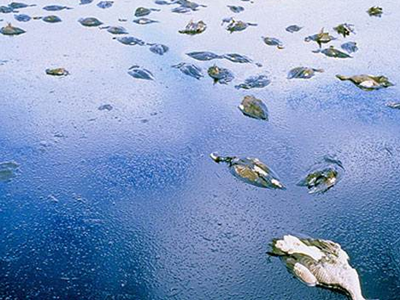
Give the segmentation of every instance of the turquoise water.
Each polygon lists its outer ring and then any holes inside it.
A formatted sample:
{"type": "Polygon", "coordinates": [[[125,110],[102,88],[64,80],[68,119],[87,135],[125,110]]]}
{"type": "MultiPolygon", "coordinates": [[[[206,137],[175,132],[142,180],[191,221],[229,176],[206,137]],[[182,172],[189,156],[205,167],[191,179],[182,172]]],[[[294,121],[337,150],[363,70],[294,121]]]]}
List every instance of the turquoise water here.
{"type": "Polygon", "coordinates": [[[385,300],[400,300],[400,237],[399,228],[400,111],[385,107],[386,102],[400,101],[398,65],[400,2],[386,0],[372,1],[283,0],[254,2],[201,0],[208,7],[186,14],[171,13],[172,6],[159,6],[148,0],[116,1],[111,8],[101,9],[95,4],[79,5],[78,1],[59,2],[74,9],[48,13],[41,8],[54,2],[34,1],[37,6],[18,10],[31,16],[58,15],[63,21],[54,25],[36,19],[25,23],[15,21],[12,14],[0,14],[1,26],[9,22],[25,30],[25,34],[12,37],[0,35],[0,161],[16,161],[20,166],[9,182],[0,182],[0,299],[321,299],[347,299],[344,295],[323,289],[307,287],[289,274],[279,260],[267,257],[270,239],[290,233],[332,240],[341,244],[351,258],[351,265],[358,270],[366,298],[385,300]],[[220,154],[258,157],[274,170],[288,189],[284,191],[260,189],[236,180],[223,165],[216,165],[208,156],[214,150],[220,154]],[[306,189],[295,185],[311,165],[327,154],[337,156],[343,163],[345,175],[336,186],[323,195],[309,195],[306,189]],[[323,27],[334,35],[332,27],[345,22],[354,24],[356,34],[331,42],[337,47],[348,41],[356,41],[360,50],[350,59],[333,59],[312,51],[317,49],[316,43],[304,43],[304,37],[317,33],[323,27]],[[105,30],[83,27],[77,19],[95,16],[106,25],[123,25],[131,35],[147,42],[166,44],[170,51],[161,57],[140,46],[124,46],[105,30]],[[388,76],[396,86],[366,93],[350,83],[337,80],[335,74],[353,75],[365,73],[388,76]],[[245,117],[237,107],[245,95],[254,95],[268,106],[270,121],[264,122],[245,117]],[[249,57],[263,65],[233,63],[226,60],[202,62],[191,59],[185,53],[194,51],[211,51],[219,54],[235,52],[249,57]],[[221,24],[223,18],[235,16],[225,5],[241,5],[246,9],[235,17],[259,25],[231,35],[221,24]],[[233,71],[235,78],[229,85],[214,85],[205,70],[215,64],[233,71]],[[325,69],[310,80],[287,80],[287,72],[298,65],[325,69]],[[248,77],[266,74],[272,83],[263,89],[238,90],[233,87],[248,77]],[[132,22],[134,9],[140,6],[160,8],[148,16],[160,23],[139,25],[132,22]],[[205,77],[198,81],[170,67],[181,62],[193,63],[202,68],[205,77]],[[194,37],[178,34],[191,19],[208,24],[206,32],[194,37]],[[136,80],[126,73],[132,65],[138,65],[153,72],[154,81],[136,80]],[[285,49],[265,46],[260,36],[277,37],[283,42],[285,49]],[[65,67],[71,75],[61,78],[45,75],[45,69],[65,67]],[[384,13],[381,18],[367,16],[366,10],[373,5],[383,6],[384,13]],[[293,23],[305,27],[297,33],[288,33],[284,29],[293,23]],[[112,110],[98,110],[103,104],[111,104],[112,110]]]}

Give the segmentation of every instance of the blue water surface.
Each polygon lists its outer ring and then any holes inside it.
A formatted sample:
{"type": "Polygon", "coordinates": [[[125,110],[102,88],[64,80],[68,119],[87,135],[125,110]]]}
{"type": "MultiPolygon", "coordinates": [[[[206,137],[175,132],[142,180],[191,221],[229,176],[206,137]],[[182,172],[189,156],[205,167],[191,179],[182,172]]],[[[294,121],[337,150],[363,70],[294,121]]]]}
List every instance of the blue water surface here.
{"type": "Polygon", "coordinates": [[[161,6],[150,0],[115,0],[112,7],[103,10],[95,4],[80,5],[77,0],[58,1],[34,0],[36,6],[20,9],[19,13],[35,16],[58,15],[63,22],[51,24],[36,19],[22,24],[14,20],[13,13],[0,14],[1,27],[9,22],[27,31],[18,37],[0,36],[0,161],[15,161],[20,165],[15,178],[0,184],[0,299],[212,299],[333,300],[346,299],[345,295],[324,289],[308,287],[290,275],[280,261],[267,255],[270,240],[288,233],[332,240],[340,244],[351,257],[351,265],[358,270],[364,294],[369,299],[400,300],[400,181],[400,111],[385,107],[386,102],[400,101],[399,47],[400,2],[393,0],[258,0],[250,1],[198,0],[207,7],[185,14],[171,13],[171,5],[161,6]],[[220,154],[257,157],[270,166],[288,188],[284,191],[273,191],[248,185],[235,179],[224,166],[214,163],[208,155],[215,150],[220,154]],[[324,195],[308,195],[306,188],[295,186],[307,169],[325,155],[336,155],[345,168],[344,179],[324,195]],[[124,46],[105,30],[83,27],[77,19],[95,16],[106,25],[124,26],[131,35],[147,42],[166,44],[170,50],[162,57],[150,52],[147,46],[124,46]],[[337,47],[348,41],[356,41],[360,50],[350,59],[335,59],[313,52],[318,44],[304,42],[305,37],[319,32],[322,26],[338,38],[331,43],[337,47]],[[354,75],[364,73],[387,76],[396,86],[368,93],[335,78],[335,74],[354,75]],[[253,95],[265,101],[270,113],[269,123],[243,116],[237,107],[245,95],[253,95]],[[184,54],[193,51],[242,54],[263,65],[235,64],[227,60],[198,62],[184,54]],[[205,70],[214,64],[230,69],[237,78],[228,85],[214,85],[205,70]],[[233,87],[249,76],[268,75],[272,83],[264,89],[238,90],[233,87]],[[286,79],[288,71],[300,65],[326,70],[309,80],[286,79]],[[221,25],[222,18],[232,17],[259,25],[231,34],[221,25]],[[148,16],[159,23],[139,25],[132,22],[134,10],[140,6],[160,8],[148,16]],[[199,81],[170,66],[181,62],[196,63],[206,76],[199,81]],[[205,32],[194,37],[177,33],[192,19],[209,25],[205,32]],[[132,65],[139,65],[154,73],[154,81],[133,79],[127,72],[132,65]],[[345,38],[337,36],[331,28],[345,22],[354,24],[355,34],[345,38]],[[278,37],[286,47],[282,50],[264,45],[261,36],[278,37]],[[45,69],[65,67],[71,74],[61,78],[46,75],[45,69]],[[41,7],[52,4],[69,5],[72,9],[47,13],[41,7]],[[370,17],[365,11],[376,4],[384,8],[382,17],[370,17]],[[297,33],[289,33],[284,29],[293,23],[305,27],[297,33]],[[241,5],[246,9],[236,16],[226,5],[241,5]],[[111,104],[112,110],[98,110],[103,104],[111,104]]]}

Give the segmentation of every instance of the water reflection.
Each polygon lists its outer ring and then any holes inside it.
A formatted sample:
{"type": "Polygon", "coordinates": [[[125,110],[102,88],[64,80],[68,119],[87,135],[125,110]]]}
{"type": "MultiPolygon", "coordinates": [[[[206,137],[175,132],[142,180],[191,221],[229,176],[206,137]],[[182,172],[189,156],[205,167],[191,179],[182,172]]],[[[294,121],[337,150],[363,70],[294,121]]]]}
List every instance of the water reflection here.
{"type": "MultiPolygon", "coordinates": [[[[400,289],[396,252],[400,209],[397,203],[399,184],[397,178],[400,148],[398,111],[384,106],[398,98],[397,86],[368,93],[335,78],[335,74],[383,74],[397,84],[400,80],[393,58],[397,56],[398,42],[394,28],[399,25],[398,4],[392,1],[327,1],[307,0],[307,5],[298,1],[241,2],[201,1],[194,10],[181,5],[160,5],[148,0],[134,2],[116,2],[104,9],[97,7],[98,1],[68,2],[56,15],[63,20],[56,25],[34,20],[18,24],[12,13],[1,14],[1,28],[11,22],[27,32],[11,37],[1,35],[0,73],[2,108],[0,112],[0,162],[15,161],[21,166],[12,181],[0,182],[0,217],[2,228],[0,235],[0,293],[6,297],[31,298],[134,299],[346,299],[343,295],[320,289],[310,289],[290,277],[277,261],[269,262],[265,254],[271,238],[295,232],[338,241],[352,257],[352,264],[359,272],[363,290],[368,298],[397,299],[400,289]],[[242,157],[258,157],[262,161],[272,162],[287,187],[286,191],[265,190],[235,181],[207,156],[216,149],[242,157]],[[296,183],[310,165],[326,154],[337,155],[346,167],[346,176],[337,187],[317,197],[308,196],[296,183]],[[304,42],[304,38],[319,32],[322,27],[333,35],[333,27],[346,22],[356,25],[356,34],[350,36],[359,49],[350,59],[340,60],[312,53],[319,45],[304,42]],[[271,82],[263,88],[251,91],[268,106],[269,122],[260,122],[243,116],[238,107],[248,91],[233,87],[261,74],[271,82]],[[186,54],[199,51],[215,54],[219,67],[235,73],[234,83],[214,86],[205,73],[216,61],[194,60],[186,54]],[[125,45],[104,30],[82,26],[77,20],[92,16],[107,26],[123,26],[129,34],[125,45]],[[289,80],[287,73],[298,65],[326,70],[311,80],[289,80]],[[241,19],[258,25],[230,34],[220,22],[237,14],[241,19]],[[149,15],[158,23],[143,25],[133,23],[133,15],[138,7],[161,9],[149,15]],[[196,36],[178,34],[192,20],[204,20],[207,30],[196,36]],[[127,73],[132,65],[147,69],[154,75],[154,80],[136,80],[127,73]],[[265,45],[261,36],[276,37],[286,48],[280,50],[265,45]],[[63,67],[71,74],[61,78],[46,75],[45,69],[63,67]],[[381,18],[371,17],[365,12],[374,4],[385,8],[381,18]],[[155,56],[149,49],[152,44],[165,45],[170,51],[155,56]],[[199,80],[184,76],[172,66],[178,66],[199,80]],[[256,63],[240,63],[235,53],[256,63]]],[[[17,13],[39,18],[49,14],[41,8],[55,4],[41,0],[17,13]]],[[[337,49],[349,38],[339,37],[330,43],[337,49]]]]}

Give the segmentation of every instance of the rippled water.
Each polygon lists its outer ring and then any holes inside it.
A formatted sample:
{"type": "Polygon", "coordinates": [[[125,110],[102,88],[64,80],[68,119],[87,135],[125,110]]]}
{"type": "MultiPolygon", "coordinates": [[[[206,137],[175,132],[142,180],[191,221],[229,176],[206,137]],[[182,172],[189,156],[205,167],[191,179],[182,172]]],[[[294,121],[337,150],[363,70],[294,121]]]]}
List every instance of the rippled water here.
{"type": "Polygon", "coordinates": [[[398,30],[400,26],[400,2],[387,0],[330,1],[326,0],[223,1],[201,0],[207,7],[188,14],[173,14],[170,6],[159,6],[148,0],[116,1],[111,8],[101,9],[95,4],[79,5],[78,1],[59,1],[74,8],[58,12],[46,12],[40,8],[53,2],[35,0],[37,6],[19,10],[31,16],[58,15],[62,23],[51,24],[38,20],[21,23],[15,21],[12,14],[0,14],[1,27],[10,21],[28,32],[16,37],[0,36],[0,161],[15,161],[20,165],[12,180],[0,183],[0,299],[7,299],[324,299],[347,299],[344,295],[323,289],[307,287],[291,276],[279,260],[266,255],[270,239],[291,233],[329,239],[341,244],[351,257],[351,263],[359,272],[366,298],[386,300],[400,299],[400,240],[399,226],[400,112],[386,107],[386,102],[399,101],[398,30]],[[284,191],[265,190],[237,181],[224,166],[215,164],[208,156],[215,151],[221,154],[258,157],[274,169],[288,189],[284,191]],[[296,184],[310,166],[327,154],[338,156],[347,172],[340,183],[323,195],[310,195],[296,184]],[[355,25],[356,34],[330,43],[338,47],[344,42],[356,41],[360,49],[352,59],[339,60],[314,53],[318,45],[304,42],[304,37],[317,33],[323,27],[333,33],[332,27],[345,22],[355,25]],[[154,55],[147,47],[121,45],[105,30],[83,27],[76,20],[94,15],[107,25],[122,25],[134,36],[147,42],[166,44],[171,49],[163,56],[154,55]],[[181,62],[195,63],[205,71],[215,63],[234,72],[236,79],[228,85],[214,85],[208,75],[198,81],[170,67],[181,62]],[[353,75],[364,73],[387,75],[396,86],[384,90],[365,92],[350,83],[337,80],[335,74],[353,75]],[[262,64],[235,64],[225,60],[198,63],[184,54],[193,51],[212,51],[218,54],[235,52],[245,55],[262,64]],[[237,107],[248,93],[264,100],[269,110],[269,123],[245,117],[237,107]],[[240,20],[259,24],[242,32],[230,33],[221,26],[222,19],[234,15],[225,5],[242,5],[246,10],[236,16],[240,20]],[[233,88],[248,77],[267,74],[272,83],[265,88],[246,91],[233,88]],[[287,72],[298,65],[326,69],[309,80],[287,80],[287,72]],[[132,22],[134,9],[140,6],[161,8],[149,16],[160,23],[139,25],[132,22]],[[197,36],[188,36],[177,33],[191,20],[204,20],[209,29],[197,36]],[[139,81],[126,73],[132,65],[139,65],[154,73],[154,81],[139,81]],[[284,51],[264,45],[260,36],[277,37],[285,44],[284,51]],[[70,73],[69,77],[57,78],[46,75],[45,68],[65,67],[70,73]],[[369,17],[365,10],[374,5],[383,6],[384,14],[381,18],[369,17]],[[293,23],[304,27],[299,33],[288,33],[284,29],[293,23]],[[108,103],[113,109],[97,109],[108,103]]]}

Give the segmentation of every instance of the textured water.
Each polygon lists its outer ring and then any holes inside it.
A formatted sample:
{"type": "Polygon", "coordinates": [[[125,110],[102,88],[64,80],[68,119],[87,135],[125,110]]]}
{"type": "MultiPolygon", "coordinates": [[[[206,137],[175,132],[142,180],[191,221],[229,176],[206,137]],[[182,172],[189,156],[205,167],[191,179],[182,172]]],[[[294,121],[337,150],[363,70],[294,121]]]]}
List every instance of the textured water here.
{"type": "MultiPolygon", "coordinates": [[[[149,0],[117,1],[108,9],[97,7],[98,0],[83,6],[77,0],[59,2],[74,9],[50,12],[63,20],[53,24],[38,21],[16,22],[12,13],[0,15],[2,27],[8,22],[25,30],[25,34],[14,37],[0,36],[0,162],[15,161],[20,166],[13,179],[0,184],[0,299],[212,299],[331,300],[347,299],[344,295],[327,290],[307,287],[291,276],[278,259],[268,259],[266,253],[270,239],[290,233],[332,240],[341,244],[351,258],[351,263],[359,272],[365,297],[373,299],[400,300],[399,195],[400,113],[385,106],[388,102],[399,101],[398,30],[400,26],[400,2],[392,0],[321,0],[229,1],[201,0],[208,7],[186,14],[172,13],[173,6],[159,6],[149,0]],[[208,155],[216,150],[219,154],[258,157],[278,173],[287,190],[279,191],[260,189],[236,180],[226,169],[214,163],[208,155]],[[234,72],[235,80],[227,85],[214,85],[208,75],[198,81],[170,66],[183,62],[193,63],[202,68],[204,74],[215,61],[197,62],[184,53],[208,50],[218,54],[239,53],[262,65],[233,63],[225,59],[217,60],[218,65],[234,72]],[[343,180],[325,194],[316,196],[295,185],[306,170],[325,155],[336,155],[346,170],[343,180]],[[304,42],[304,37],[317,33],[323,27],[333,34],[332,27],[345,22],[355,25],[356,34],[331,42],[337,48],[346,41],[356,41],[359,49],[351,59],[340,60],[313,53],[318,44],[304,42]],[[123,26],[133,36],[146,42],[166,45],[170,50],[162,56],[152,53],[147,47],[122,45],[103,29],[83,27],[77,19],[92,16],[110,26],[123,26]],[[337,80],[335,74],[351,75],[364,73],[389,76],[395,87],[366,93],[350,83],[337,80]],[[237,107],[248,93],[263,100],[269,108],[269,123],[244,117],[237,107]],[[250,76],[266,75],[272,82],[263,89],[238,90],[233,87],[250,76]],[[288,80],[287,73],[298,65],[326,70],[309,80],[288,80]],[[160,22],[141,26],[132,22],[135,9],[139,6],[161,8],[161,12],[152,12],[149,17],[160,22]],[[230,34],[220,22],[230,16],[259,26],[230,34]],[[204,21],[208,28],[201,35],[187,36],[178,33],[191,19],[204,21]],[[136,80],[127,73],[132,65],[138,65],[154,74],[154,81],[136,80]],[[281,50],[265,45],[260,36],[272,36],[280,39],[286,48],[281,50]],[[61,78],[47,76],[44,69],[65,67],[71,75],[61,78]],[[367,16],[366,10],[373,5],[383,6],[384,13],[381,18],[367,16]],[[241,5],[246,9],[238,14],[232,13],[226,5],[241,5]],[[284,28],[294,23],[305,28],[290,34],[284,28]],[[105,103],[114,109],[98,110],[105,103]]],[[[37,6],[18,10],[32,17],[51,15],[41,8],[56,2],[35,0],[37,6]]]]}

